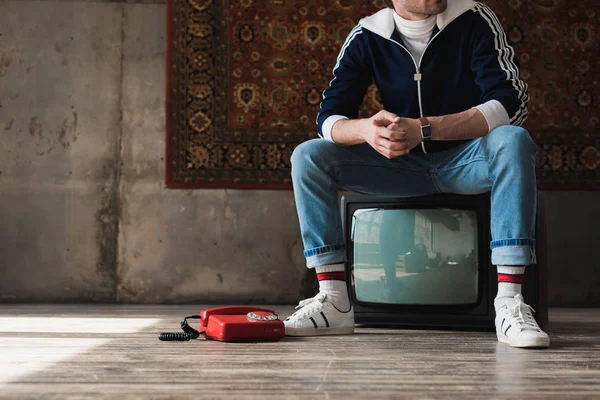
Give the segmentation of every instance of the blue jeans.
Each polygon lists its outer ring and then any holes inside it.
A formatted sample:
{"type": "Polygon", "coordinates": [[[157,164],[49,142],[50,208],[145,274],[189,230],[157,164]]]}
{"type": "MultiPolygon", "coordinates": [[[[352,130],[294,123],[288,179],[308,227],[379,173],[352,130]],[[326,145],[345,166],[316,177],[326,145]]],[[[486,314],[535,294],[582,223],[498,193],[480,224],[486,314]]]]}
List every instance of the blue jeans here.
{"type": "Polygon", "coordinates": [[[525,129],[512,126],[503,126],[495,129],[482,138],[472,140],[458,147],[446,151],[429,154],[408,154],[391,160],[384,157],[367,144],[344,147],[322,139],[315,139],[303,143],[296,148],[292,156],[292,176],[296,203],[307,262],[309,268],[345,261],[344,233],[342,229],[337,186],[359,193],[381,196],[406,197],[427,195],[437,193],[478,194],[491,191],[491,204],[492,264],[497,265],[526,265],[535,263],[534,238],[536,203],[535,163],[537,147],[525,129]]]}

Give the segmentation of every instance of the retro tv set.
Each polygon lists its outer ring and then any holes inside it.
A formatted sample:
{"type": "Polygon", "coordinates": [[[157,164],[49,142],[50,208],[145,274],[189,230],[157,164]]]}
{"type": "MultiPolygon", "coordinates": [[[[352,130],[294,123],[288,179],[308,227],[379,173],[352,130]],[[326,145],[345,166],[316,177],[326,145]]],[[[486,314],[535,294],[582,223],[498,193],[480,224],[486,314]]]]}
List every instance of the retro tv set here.
{"type": "MultiPolygon", "coordinates": [[[[493,303],[497,290],[497,271],[491,263],[490,195],[458,195],[442,194],[422,197],[402,198],[391,198],[361,195],[344,195],[341,207],[347,254],[347,279],[349,292],[355,308],[355,320],[357,324],[376,326],[402,326],[406,327],[493,330],[495,313],[493,303]]],[[[545,264],[543,215],[537,214],[537,264],[527,266],[523,288],[524,301],[536,310],[535,316],[541,327],[547,323],[547,278],[545,264]]]]}

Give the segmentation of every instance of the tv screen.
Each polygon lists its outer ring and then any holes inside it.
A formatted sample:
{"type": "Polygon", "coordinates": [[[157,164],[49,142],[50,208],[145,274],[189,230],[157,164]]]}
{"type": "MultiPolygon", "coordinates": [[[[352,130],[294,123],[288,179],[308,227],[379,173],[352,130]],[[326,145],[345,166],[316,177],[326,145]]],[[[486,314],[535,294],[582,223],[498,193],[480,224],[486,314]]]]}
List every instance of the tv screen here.
{"type": "Polygon", "coordinates": [[[476,304],[479,296],[478,215],[473,211],[456,209],[403,209],[363,208],[354,211],[351,222],[355,295],[359,302],[412,305],[476,304]]]}
{"type": "MultiPolygon", "coordinates": [[[[342,219],[346,246],[348,291],[354,304],[355,320],[358,324],[489,329],[493,331],[495,314],[493,304],[497,289],[497,275],[495,266],[491,265],[490,194],[469,195],[437,194],[429,196],[406,198],[393,198],[363,195],[342,195],[342,219]]],[[[526,268],[523,292],[526,301],[537,311],[536,318],[542,327],[547,321],[546,286],[547,281],[544,260],[544,216],[538,211],[538,264],[526,268]]]]}

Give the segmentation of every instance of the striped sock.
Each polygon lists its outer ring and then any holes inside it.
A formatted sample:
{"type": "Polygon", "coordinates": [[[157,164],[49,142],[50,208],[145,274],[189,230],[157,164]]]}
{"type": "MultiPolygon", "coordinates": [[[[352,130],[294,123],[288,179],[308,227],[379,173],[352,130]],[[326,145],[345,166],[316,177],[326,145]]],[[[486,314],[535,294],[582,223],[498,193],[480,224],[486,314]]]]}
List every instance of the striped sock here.
{"type": "Polygon", "coordinates": [[[326,294],[328,298],[338,310],[345,312],[350,309],[350,303],[345,278],[345,271],[344,264],[334,264],[315,267],[315,269],[319,283],[319,291],[326,294]]]}
{"type": "Polygon", "coordinates": [[[522,285],[526,266],[505,266],[497,265],[498,281],[498,290],[496,298],[497,299],[504,297],[513,297],[522,292],[522,285]]]}

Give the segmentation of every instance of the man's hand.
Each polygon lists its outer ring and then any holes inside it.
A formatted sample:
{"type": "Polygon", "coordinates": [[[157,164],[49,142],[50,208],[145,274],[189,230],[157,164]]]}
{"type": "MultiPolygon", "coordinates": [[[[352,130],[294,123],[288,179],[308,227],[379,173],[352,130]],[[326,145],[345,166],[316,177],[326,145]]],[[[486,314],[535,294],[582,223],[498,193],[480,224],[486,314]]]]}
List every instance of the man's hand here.
{"type": "Polygon", "coordinates": [[[419,121],[415,119],[405,118],[401,118],[394,114],[383,110],[366,120],[365,141],[386,158],[390,159],[404,155],[408,153],[421,142],[421,138],[419,121]]]}

